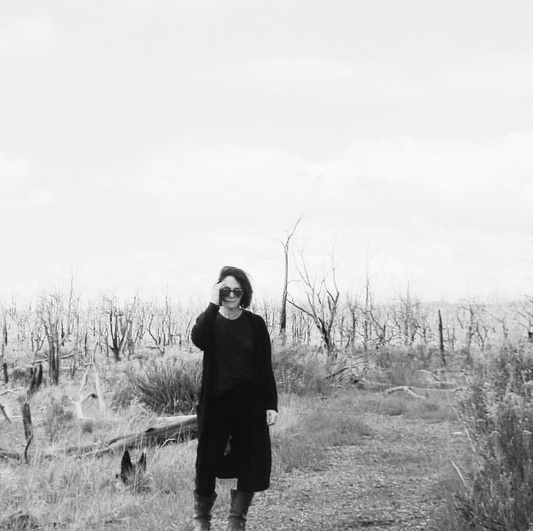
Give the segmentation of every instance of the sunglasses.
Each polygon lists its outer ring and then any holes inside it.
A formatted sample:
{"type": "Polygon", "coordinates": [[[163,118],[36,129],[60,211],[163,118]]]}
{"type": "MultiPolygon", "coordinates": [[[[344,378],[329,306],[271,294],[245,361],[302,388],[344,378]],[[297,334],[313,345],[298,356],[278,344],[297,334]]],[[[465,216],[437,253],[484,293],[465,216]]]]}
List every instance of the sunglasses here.
{"type": "Polygon", "coordinates": [[[239,288],[229,289],[231,288],[225,287],[220,290],[220,293],[221,297],[227,297],[232,293],[237,297],[241,297],[243,294],[243,289],[239,288]]]}

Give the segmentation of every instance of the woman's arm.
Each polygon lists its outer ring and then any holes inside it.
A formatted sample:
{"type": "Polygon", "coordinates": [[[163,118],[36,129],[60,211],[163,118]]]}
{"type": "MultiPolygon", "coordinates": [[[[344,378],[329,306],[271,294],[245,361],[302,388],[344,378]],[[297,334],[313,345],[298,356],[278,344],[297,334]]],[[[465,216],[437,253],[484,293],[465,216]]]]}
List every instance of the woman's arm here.
{"type": "Polygon", "coordinates": [[[205,311],[199,315],[191,332],[191,340],[198,348],[205,351],[212,344],[215,322],[219,309],[218,305],[211,302],[205,311]]]}
{"type": "Polygon", "coordinates": [[[265,405],[267,410],[278,411],[278,400],[277,387],[272,366],[272,351],[270,338],[266,324],[261,316],[259,317],[260,321],[261,346],[264,354],[263,364],[265,383],[265,398],[266,402],[265,405]]]}
{"type": "Polygon", "coordinates": [[[198,317],[194,326],[191,332],[191,340],[197,347],[204,351],[210,346],[213,336],[214,327],[220,304],[220,289],[225,285],[223,280],[222,282],[215,284],[212,289],[210,303],[206,310],[198,317]]]}

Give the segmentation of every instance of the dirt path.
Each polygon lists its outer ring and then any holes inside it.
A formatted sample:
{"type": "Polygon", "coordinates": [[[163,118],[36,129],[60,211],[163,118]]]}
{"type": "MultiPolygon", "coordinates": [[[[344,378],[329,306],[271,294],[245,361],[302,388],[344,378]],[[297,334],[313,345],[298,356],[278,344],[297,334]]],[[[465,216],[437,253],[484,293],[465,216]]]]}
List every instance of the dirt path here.
{"type": "MultiPolygon", "coordinates": [[[[450,459],[465,443],[463,437],[457,434],[460,425],[453,423],[430,423],[426,421],[376,415],[368,415],[365,419],[373,428],[373,434],[362,438],[357,446],[328,448],[323,465],[317,470],[301,470],[274,477],[271,489],[257,495],[251,509],[247,528],[251,531],[295,530],[306,531],[340,531],[358,529],[398,531],[435,530],[430,517],[443,503],[446,490],[446,479],[450,473],[450,459]]],[[[223,528],[222,520],[216,514],[214,529],[223,528]]]]}

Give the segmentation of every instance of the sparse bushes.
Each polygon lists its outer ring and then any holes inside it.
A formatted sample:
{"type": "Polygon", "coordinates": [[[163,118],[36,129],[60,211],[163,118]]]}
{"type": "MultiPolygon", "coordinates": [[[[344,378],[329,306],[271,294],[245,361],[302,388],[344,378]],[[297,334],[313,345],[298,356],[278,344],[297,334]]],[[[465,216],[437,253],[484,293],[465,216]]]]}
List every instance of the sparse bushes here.
{"type": "Polygon", "coordinates": [[[113,410],[126,408],[134,402],[136,398],[136,388],[131,381],[129,377],[123,377],[121,378],[117,378],[110,399],[110,405],[113,410]]]}
{"type": "Polygon", "coordinates": [[[312,435],[312,439],[316,445],[325,448],[332,446],[340,446],[357,444],[362,437],[370,436],[375,432],[360,413],[358,397],[352,394],[342,395],[335,400],[325,400],[317,401],[312,409],[308,411],[304,419],[305,432],[312,435]]]}
{"type": "Polygon", "coordinates": [[[468,433],[475,456],[471,471],[463,477],[465,487],[464,492],[458,495],[456,505],[465,529],[527,531],[533,521],[533,353],[524,347],[502,349],[488,365],[480,370],[459,406],[460,419],[468,433]]]}
{"type": "Polygon", "coordinates": [[[273,367],[278,387],[279,393],[292,393],[300,396],[309,395],[323,394],[327,392],[330,386],[326,379],[326,372],[323,363],[316,359],[316,357],[309,353],[309,349],[293,347],[283,347],[275,350],[273,356],[273,367]]]}
{"type": "Polygon", "coordinates": [[[140,372],[127,372],[127,378],[128,382],[133,394],[138,401],[150,410],[160,414],[174,415],[179,414],[188,414],[193,412],[198,400],[201,375],[201,367],[199,363],[191,361],[187,362],[171,358],[165,358],[153,361],[145,365],[140,372]]]}
{"type": "Polygon", "coordinates": [[[391,348],[385,347],[375,351],[374,358],[376,366],[383,371],[378,379],[392,386],[409,385],[417,385],[420,379],[419,374],[421,370],[426,370],[430,371],[436,367],[441,367],[440,360],[431,349],[415,348],[391,348]]]}
{"type": "Polygon", "coordinates": [[[49,387],[46,391],[41,394],[41,400],[44,405],[43,410],[43,427],[46,435],[52,444],[62,439],[69,428],[71,423],[74,419],[74,415],[67,396],[52,392],[49,387]]]}
{"type": "Polygon", "coordinates": [[[324,463],[325,452],[328,447],[357,444],[363,437],[372,435],[373,431],[369,424],[361,417],[354,413],[357,409],[357,400],[354,396],[349,395],[329,400],[309,396],[302,398],[291,395],[282,397],[280,421],[276,426],[273,433],[272,443],[275,456],[274,463],[285,472],[290,472],[295,469],[310,468],[320,468],[324,463]]]}

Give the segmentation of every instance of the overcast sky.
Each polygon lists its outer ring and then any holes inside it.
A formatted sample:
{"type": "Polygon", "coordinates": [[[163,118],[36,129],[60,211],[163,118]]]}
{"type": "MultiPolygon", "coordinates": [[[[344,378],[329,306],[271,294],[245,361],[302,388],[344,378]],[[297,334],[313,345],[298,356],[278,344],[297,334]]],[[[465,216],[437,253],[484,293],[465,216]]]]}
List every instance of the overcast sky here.
{"type": "Polygon", "coordinates": [[[0,295],[33,294],[73,274],[86,291],[113,290],[120,294],[208,294],[221,265],[234,264],[250,271],[260,296],[278,296],[282,289],[283,255],[280,240],[302,215],[292,248],[316,271],[334,254],[340,287],[357,292],[363,283],[367,263],[377,290],[386,295],[409,282],[422,300],[521,296],[533,292],[533,5],[529,0],[417,0],[22,0],[0,3],[0,295]]]}

